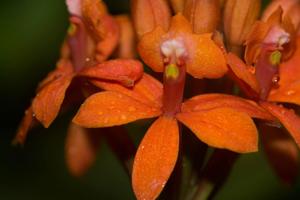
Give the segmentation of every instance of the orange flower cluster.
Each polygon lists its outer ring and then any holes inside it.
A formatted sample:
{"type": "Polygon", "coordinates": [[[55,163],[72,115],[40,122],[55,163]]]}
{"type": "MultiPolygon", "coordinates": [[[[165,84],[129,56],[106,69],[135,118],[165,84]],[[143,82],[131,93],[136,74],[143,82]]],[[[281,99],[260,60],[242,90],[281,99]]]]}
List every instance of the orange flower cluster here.
{"type": "MultiPolygon", "coordinates": [[[[258,151],[258,129],[268,157],[283,182],[290,183],[294,180],[298,165],[298,150],[295,143],[300,147],[300,118],[294,111],[277,103],[284,103],[300,105],[300,3],[296,0],[285,1],[277,0],[273,1],[266,10],[262,19],[259,19],[260,1],[229,0],[225,1],[185,0],[131,0],[132,19],[126,16],[112,17],[103,2],[96,0],[67,0],[71,26],[63,46],[57,68],[46,77],[39,85],[36,96],[27,110],[14,142],[23,144],[29,129],[36,120],[48,128],[62,108],[84,101],[72,122],[68,134],[66,145],[66,157],[69,168],[74,175],[81,175],[87,170],[94,160],[99,137],[94,131],[100,128],[112,134],[117,131],[126,134],[119,126],[140,120],[157,117],[145,134],[136,152],[133,164],[128,166],[132,172],[132,186],[137,199],[155,200],[163,190],[175,167],[181,150],[181,134],[184,130],[180,124],[185,125],[201,141],[211,147],[229,150],[238,153],[249,153],[258,151]],[[227,83],[217,89],[225,93],[216,93],[213,89],[205,90],[211,92],[204,94],[192,93],[193,98],[187,98],[187,91],[199,87],[187,80],[199,79],[206,81],[221,78],[227,83]],[[142,62],[153,70],[152,74],[157,77],[162,77],[160,81],[144,71],[142,62]],[[136,59],[136,51],[140,57],[140,61],[136,59]],[[287,162],[278,161],[278,156],[282,159],[287,162]]],[[[124,136],[117,136],[116,141],[125,140],[124,136]]]]}

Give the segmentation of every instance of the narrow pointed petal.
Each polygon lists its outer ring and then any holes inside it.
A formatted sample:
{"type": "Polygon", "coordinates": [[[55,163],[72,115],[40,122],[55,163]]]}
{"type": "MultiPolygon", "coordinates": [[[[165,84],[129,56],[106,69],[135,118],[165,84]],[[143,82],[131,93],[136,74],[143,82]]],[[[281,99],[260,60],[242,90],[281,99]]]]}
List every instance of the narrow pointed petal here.
{"type": "Polygon", "coordinates": [[[142,119],[152,118],[160,115],[161,113],[160,109],[153,107],[148,106],[139,101],[117,92],[106,91],[104,92],[97,93],[86,99],[86,100],[82,105],[75,117],[74,116],[73,122],[78,125],[88,128],[93,128],[108,127],[126,124],[137,120],[142,119]]]}
{"type": "Polygon", "coordinates": [[[71,123],[68,132],[66,140],[65,151],[65,155],[67,166],[70,172],[74,176],[79,177],[85,174],[86,172],[91,166],[94,162],[96,158],[96,153],[99,148],[100,140],[100,133],[92,132],[92,131],[71,123]]]}
{"type": "Polygon", "coordinates": [[[142,63],[136,60],[130,59],[117,59],[113,60],[110,60],[85,69],[79,73],[79,75],[84,76],[86,76],[90,78],[101,79],[112,81],[116,81],[119,82],[125,86],[130,87],[132,87],[136,81],[142,77],[143,73],[143,67],[142,63]]]}
{"type": "Polygon", "coordinates": [[[24,144],[27,137],[28,132],[30,129],[35,119],[34,120],[33,114],[32,107],[29,107],[25,112],[25,114],[20,124],[16,135],[12,142],[15,145],[19,144],[23,145],[24,144]]]}
{"type": "Polygon", "coordinates": [[[145,104],[159,108],[161,108],[162,104],[163,87],[161,83],[148,74],[144,73],[141,79],[137,82],[135,84],[133,87],[129,88],[124,87],[119,84],[102,81],[92,80],[91,82],[96,86],[104,90],[110,91],[114,91],[130,97],[145,104]]]}
{"type": "Polygon", "coordinates": [[[66,91],[70,84],[73,78],[73,74],[69,74],[59,78],[51,82],[42,88],[37,94],[32,103],[33,112],[35,115],[36,119],[40,121],[46,128],[50,126],[50,125],[56,117],[57,116],[64,99],[66,91]]]}
{"type": "Polygon", "coordinates": [[[205,143],[213,147],[227,149],[235,152],[242,153],[246,153],[253,152],[257,151],[258,147],[258,136],[256,128],[254,123],[250,117],[246,113],[239,112],[229,108],[217,108],[212,110],[206,111],[186,113],[179,113],[176,115],[177,119],[191,129],[198,138],[205,143]]]}
{"type": "Polygon", "coordinates": [[[155,121],[148,130],[143,139],[137,151],[135,158],[133,167],[132,182],[134,192],[138,200],[153,200],[157,198],[163,189],[173,170],[177,159],[179,147],[179,134],[178,125],[176,119],[165,117],[161,117],[155,121]]]}
{"type": "Polygon", "coordinates": [[[291,185],[295,182],[298,174],[299,162],[299,151],[297,146],[289,135],[281,129],[265,125],[260,126],[261,137],[264,149],[269,162],[274,170],[284,184],[291,185]]]}
{"type": "Polygon", "coordinates": [[[207,111],[218,108],[230,108],[237,111],[242,112],[249,115],[251,117],[268,120],[274,120],[274,117],[265,110],[255,103],[255,102],[248,100],[235,96],[223,94],[206,94],[202,95],[196,96],[186,101],[182,104],[182,112],[190,112],[207,111]]]}
{"type": "Polygon", "coordinates": [[[231,53],[230,52],[227,56],[227,61],[229,66],[233,73],[236,77],[244,82],[254,91],[258,93],[259,91],[259,86],[255,76],[253,72],[252,74],[249,69],[251,69],[245,65],[243,61],[238,58],[235,54],[231,53]]]}
{"type": "Polygon", "coordinates": [[[39,83],[37,91],[40,91],[43,87],[57,79],[68,75],[73,73],[74,71],[73,67],[70,61],[71,60],[65,59],[60,59],[57,64],[57,66],[55,70],[51,72],[39,83]]]}
{"type": "Polygon", "coordinates": [[[300,147],[300,117],[296,115],[294,111],[283,107],[284,106],[278,106],[278,105],[266,102],[262,102],[261,105],[277,118],[283,125],[288,131],[289,133],[293,138],[299,147],[300,147]]]}

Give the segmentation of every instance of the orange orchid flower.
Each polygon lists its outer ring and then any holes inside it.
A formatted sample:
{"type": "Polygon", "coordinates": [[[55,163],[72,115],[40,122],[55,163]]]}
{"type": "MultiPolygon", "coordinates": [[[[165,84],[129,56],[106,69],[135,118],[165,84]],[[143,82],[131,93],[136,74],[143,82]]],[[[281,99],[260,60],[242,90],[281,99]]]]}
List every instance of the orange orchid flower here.
{"type": "MultiPolygon", "coordinates": [[[[29,121],[31,115],[40,122],[47,128],[56,117],[65,98],[65,95],[74,77],[79,77],[85,73],[84,69],[89,68],[89,74],[86,74],[86,77],[104,79],[110,81],[118,81],[128,86],[132,85],[135,80],[139,79],[142,74],[142,65],[137,61],[126,59],[119,59],[103,62],[100,64],[92,64],[101,61],[97,58],[105,56],[102,51],[102,53],[97,50],[93,51],[89,50],[94,46],[98,46],[104,41],[100,40],[92,43],[89,41],[92,34],[102,38],[104,30],[116,32],[116,22],[107,14],[103,3],[92,0],[84,0],[82,1],[66,1],[69,7],[69,11],[71,15],[70,19],[72,26],[66,41],[63,46],[60,59],[57,64],[57,68],[46,77],[39,85],[36,97],[33,99],[31,107],[29,108],[25,118],[29,121]],[[105,21],[105,20],[109,18],[109,23],[113,23],[109,26],[105,27],[107,29],[101,30],[89,23],[85,23],[85,20],[91,18],[105,21]],[[87,33],[86,27],[92,28],[96,29],[93,32],[87,33]],[[82,11],[78,12],[78,4],[82,3],[82,11]],[[100,9],[89,10],[94,6],[102,8],[100,9]],[[104,11],[106,18],[102,19],[103,13],[99,13],[104,11]],[[82,19],[82,15],[85,15],[84,20],[82,19]]],[[[16,138],[18,142],[23,143],[25,133],[30,123],[23,123],[19,132],[16,138]]],[[[111,46],[110,49],[114,49],[117,45],[116,34],[107,34],[107,37],[103,38],[111,46]]],[[[112,53],[106,53],[105,57],[112,53]]],[[[102,22],[105,24],[108,22],[102,22]]]]}
{"type": "MultiPolygon", "coordinates": [[[[267,22],[258,22],[253,28],[253,32],[250,34],[246,44],[245,60],[250,64],[254,63],[254,67],[246,64],[232,53],[228,54],[227,58],[233,78],[236,80],[242,90],[249,98],[253,99],[274,116],[288,131],[298,146],[300,148],[300,117],[291,110],[275,103],[290,103],[300,105],[300,98],[299,94],[300,84],[299,68],[300,62],[299,58],[300,54],[300,37],[295,37],[293,27],[289,22],[288,14],[282,21],[282,11],[280,7],[268,18],[267,22]]],[[[284,136],[281,137],[282,144],[289,144],[289,148],[281,148],[281,144],[275,151],[274,144],[278,144],[278,137],[273,137],[273,133],[280,133],[283,131],[276,128],[269,127],[260,129],[270,132],[262,134],[263,142],[271,163],[275,166],[277,172],[284,181],[290,185],[295,173],[288,174],[280,164],[275,160],[275,156],[270,153],[281,155],[286,155],[288,162],[298,163],[295,153],[295,146],[288,137],[284,136]]],[[[289,171],[294,172],[297,165],[293,164],[289,171]]]]}
{"type": "Polygon", "coordinates": [[[177,54],[181,54],[184,48],[186,48],[184,53],[187,55],[182,55],[186,66],[186,71],[195,78],[221,78],[227,71],[226,62],[222,52],[211,38],[213,34],[197,34],[193,33],[192,27],[185,17],[181,13],[173,17],[168,32],[164,31],[164,29],[158,26],[152,31],[143,35],[138,44],[138,51],[143,61],[156,72],[163,72],[164,68],[164,63],[170,62],[162,57],[165,55],[170,53],[164,50],[172,46],[181,45],[182,47],[177,48],[177,54]]]}
{"type": "Polygon", "coordinates": [[[221,51],[208,36],[201,36],[193,35],[189,23],[180,13],[172,19],[170,32],[162,36],[163,40],[155,40],[161,38],[156,36],[161,29],[157,28],[140,39],[139,50],[145,62],[151,63],[151,67],[164,73],[164,85],[145,73],[132,88],[127,88],[117,83],[111,83],[98,80],[91,80],[94,85],[106,91],[95,94],[87,98],[74,118],[73,123],[86,128],[96,128],[117,126],[129,123],[137,120],[158,117],[146,133],[137,151],[133,165],[132,182],[134,191],[138,199],[154,199],[159,195],[170,176],[177,160],[180,140],[180,128],[178,121],[189,127],[199,139],[212,147],[223,148],[242,153],[257,151],[257,130],[251,117],[272,120],[272,116],[266,112],[255,103],[238,97],[220,94],[211,94],[195,96],[182,104],[186,70],[197,77],[218,77],[227,71],[225,66],[215,67],[218,74],[200,67],[202,63],[208,69],[215,64],[215,57],[209,56],[212,52],[221,56],[220,60],[224,59],[221,51]],[[199,47],[205,44],[210,53],[200,50],[192,51],[194,47],[185,44],[201,45],[199,47]],[[198,44],[192,43],[193,39],[197,39],[198,44]],[[200,71],[194,66],[199,63],[200,71]],[[147,39],[152,40],[150,44],[147,39]],[[195,61],[192,58],[201,60],[195,61]]]}
{"type": "MultiPolygon", "coordinates": [[[[138,61],[127,59],[117,59],[108,61],[104,61],[111,55],[113,50],[116,48],[119,41],[119,34],[117,22],[107,13],[105,6],[102,2],[94,0],[84,0],[80,1],[67,1],[68,8],[71,16],[70,18],[71,26],[69,33],[63,46],[60,59],[55,70],[50,73],[38,86],[37,93],[30,106],[27,110],[14,140],[15,144],[23,144],[30,128],[36,121],[40,122],[47,129],[57,116],[62,107],[65,107],[64,103],[77,103],[99,89],[95,88],[87,82],[87,79],[99,79],[111,82],[118,82],[128,87],[132,86],[136,80],[140,79],[143,73],[142,64],[138,61]]],[[[99,137],[95,135],[94,131],[88,130],[77,126],[71,123],[66,140],[66,160],[71,173],[76,176],[82,175],[94,160],[96,151],[98,147],[99,142],[95,142],[99,137]],[[77,154],[85,154],[79,160],[77,154]]]]}

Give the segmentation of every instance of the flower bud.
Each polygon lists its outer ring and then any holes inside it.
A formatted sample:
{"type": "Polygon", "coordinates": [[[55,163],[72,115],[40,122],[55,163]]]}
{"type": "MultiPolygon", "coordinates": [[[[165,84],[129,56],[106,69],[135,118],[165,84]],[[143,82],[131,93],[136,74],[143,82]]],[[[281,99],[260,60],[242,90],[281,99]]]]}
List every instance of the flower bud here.
{"type": "Polygon", "coordinates": [[[161,0],[132,0],[131,8],[132,10],[132,16],[134,25],[138,38],[139,38],[146,33],[152,31],[155,27],[160,26],[165,30],[167,30],[170,24],[171,12],[169,7],[167,1],[161,0]]]}
{"type": "Polygon", "coordinates": [[[283,17],[284,19],[287,15],[291,20],[296,30],[300,25],[300,1],[298,0],[273,0],[268,6],[264,12],[262,18],[265,22],[280,5],[283,10],[283,17]]]}
{"type": "Polygon", "coordinates": [[[119,25],[120,29],[120,37],[118,47],[116,53],[118,58],[135,58],[137,54],[136,49],[136,40],[132,22],[131,21],[128,15],[119,15],[115,17],[115,18],[119,25]]]}
{"type": "Polygon", "coordinates": [[[260,12],[261,2],[260,0],[227,0],[225,4],[224,17],[224,31],[226,40],[229,50],[234,51],[232,52],[240,53],[242,46],[245,41],[246,37],[252,26],[258,17],[260,12]]]}
{"type": "Polygon", "coordinates": [[[199,34],[212,32],[216,30],[219,24],[221,12],[221,8],[220,5],[219,0],[186,0],[186,2],[184,10],[184,14],[186,18],[190,21],[193,27],[194,32],[199,34]]]}
{"type": "Polygon", "coordinates": [[[185,4],[186,0],[169,0],[170,3],[175,13],[182,12],[183,12],[183,11],[185,4]]]}

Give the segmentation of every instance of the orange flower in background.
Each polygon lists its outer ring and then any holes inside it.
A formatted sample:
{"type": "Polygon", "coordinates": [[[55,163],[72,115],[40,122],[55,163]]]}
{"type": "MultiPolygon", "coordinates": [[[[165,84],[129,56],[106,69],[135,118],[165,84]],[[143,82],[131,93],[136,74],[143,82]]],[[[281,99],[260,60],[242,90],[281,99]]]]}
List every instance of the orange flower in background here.
{"type": "MultiPolygon", "coordinates": [[[[107,61],[103,61],[110,56],[113,50],[117,47],[119,40],[119,35],[118,26],[114,19],[107,13],[105,6],[102,2],[93,0],[85,0],[81,1],[67,1],[70,14],[71,29],[62,48],[61,57],[57,64],[56,69],[50,73],[38,86],[37,93],[30,106],[27,110],[14,140],[15,144],[23,144],[30,128],[34,122],[38,121],[47,129],[57,116],[62,107],[71,106],[67,104],[72,104],[80,102],[86,97],[99,90],[87,82],[87,79],[99,79],[111,82],[118,82],[128,87],[132,86],[134,82],[141,78],[143,71],[142,65],[139,61],[128,59],[118,59],[107,61]]],[[[89,130],[70,124],[67,137],[66,148],[67,162],[72,174],[79,176],[84,172],[93,161],[97,147],[99,142],[94,141],[97,136],[89,130]],[[82,157],[69,152],[74,152],[87,155],[82,157]]]]}
{"type": "Polygon", "coordinates": [[[139,45],[139,52],[144,61],[157,71],[164,72],[164,81],[163,85],[150,76],[146,74],[131,88],[127,88],[119,84],[114,84],[97,80],[92,80],[93,84],[106,91],[94,94],[83,103],[73,121],[77,125],[88,128],[108,127],[126,124],[137,120],[158,117],[147,131],[137,151],[133,165],[132,182],[134,191],[138,199],[155,199],[163,189],[173,170],[177,159],[179,148],[180,128],[178,121],[190,128],[197,137],[202,141],[213,147],[228,149],[240,153],[244,153],[257,151],[257,133],[255,125],[251,117],[271,120],[272,116],[266,112],[255,103],[238,97],[220,94],[210,94],[196,96],[182,103],[186,71],[197,77],[221,77],[226,71],[226,67],[223,62],[225,60],[222,52],[210,38],[209,34],[202,36],[194,35],[191,30],[191,24],[180,14],[172,18],[171,26],[168,33],[159,37],[163,29],[157,28],[152,32],[146,33],[141,39],[139,45]],[[197,44],[197,51],[194,50],[197,44]]]}
{"type": "MultiPolygon", "coordinates": [[[[283,102],[299,104],[299,88],[298,84],[299,76],[299,48],[300,40],[299,36],[293,44],[286,44],[290,42],[290,34],[283,29],[279,29],[276,22],[274,26],[268,25],[269,31],[262,35],[268,40],[265,40],[269,43],[259,45],[248,42],[247,45],[247,49],[254,48],[258,51],[250,50],[246,51],[245,58],[251,58],[252,62],[255,62],[255,69],[251,66],[246,66],[238,57],[231,53],[228,54],[228,63],[233,73],[240,82],[241,87],[248,95],[251,98],[261,102],[260,104],[274,115],[285,125],[287,120],[291,123],[288,127],[287,128],[298,144],[298,129],[293,129],[290,125],[295,124],[296,127],[298,123],[297,116],[286,109],[286,111],[290,113],[290,117],[291,117],[297,120],[289,120],[288,116],[279,116],[275,110],[284,110],[284,108],[269,103],[266,101],[273,102],[283,102]],[[287,48],[289,51],[293,51],[292,57],[289,56],[286,61],[281,61],[286,53],[285,45],[289,45],[287,47],[293,46],[296,50],[287,48]]],[[[280,21],[282,12],[280,8],[270,18],[277,16],[280,21]],[[280,18],[276,15],[280,14],[280,18]]],[[[249,40],[254,41],[253,36],[250,33],[249,40]]],[[[255,40],[258,41],[263,42],[263,37],[262,40],[255,40]]],[[[256,29],[257,33],[261,30],[256,29]]],[[[287,52],[288,56],[291,53],[287,52]]]]}
{"type": "MultiPolygon", "coordinates": [[[[295,30],[289,19],[289,15],[285,15],[285,18],[282,18],[282,10],[280,7],[264,22],[257,22],[247,40],[246,45],[245,60],[250,64],[254,63],[254,67],[247,65],[232,53],[228,53],[227,60],[234,78],[238,83],[240,87],[247,96],[256,101],[276,118],[288,131],[298,146],[300,146],[300,118],[294,111],[274,103],[292,103],[300,106],[299,96],[300,82],[299,83],[300,73],[299,68],[300,62],[299,58],[300,54],[300,37],[295,37],[295,30]]],[[[285,155],[285,159],[289,162],[298,163],[297,155],[295,157],[295,146],[291,141],[289,137],[283,136],[278,140],[278,137],[273,137],[273,133],[284,132],[273,127],[264,128],[265,125],[261,125],[262,129],[268,131],[262,133],[263,142],[269,158],[275,166],[277,172],[286,183],[290,184],[295,177],[295,172],[298,164],[289,165],[291,170],[286,170],[276,160],[274,155],[285,155]],[[281,148],[282,145],[275,150],[272,145],[279,144],[280,141],[290,148],[281,148]],[[269,148],[273,149],[274,151],[267,150],[269,148]]]]}

